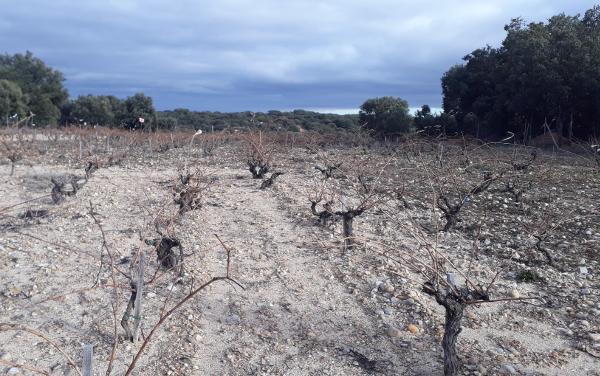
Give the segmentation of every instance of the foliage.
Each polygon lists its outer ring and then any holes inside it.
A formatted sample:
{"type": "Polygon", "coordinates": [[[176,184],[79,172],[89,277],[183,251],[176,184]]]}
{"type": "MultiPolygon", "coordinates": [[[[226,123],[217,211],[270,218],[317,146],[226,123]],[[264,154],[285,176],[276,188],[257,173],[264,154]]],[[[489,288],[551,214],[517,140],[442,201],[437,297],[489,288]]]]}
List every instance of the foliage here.
{"type": "Polygon", "coordinates": [[[584,17],[561,14],[552,17],[545,23],[534,23],[526,24],[520,19],[514,19],[505,27],[506,37],[499,48],[486,47],[478,49],[464,57],[464,64],[451,67],[442,77],[443,103],[444,111],[456,117],[459,124],[458,130],[465,133],[478,134],[483,137],[503,135],[509,132],[515,133],[516,137],[525,141],[544,133],[550,128],[563,137],[586,137],[600,134],[600,124],[596,121],[600,115],[600,5],[586,11],[584,17]]]}
{"type": "Polygon", "coordinates": [[[427,105],[423,105],[421,109],[416,111],[413,122],[416,131],[422,134],[430,136],[436,136],[440,134],[455,133],[457,130],[457,124],[455,116],[445,112],[440,114],[436,113],[431,113],[431,108],[427,105]]]}
{"type": "Polygon", "coordinates": [[[123,104],[118,98],[111,96],[99,96],[88,95],[79,97],[74,101],[72,102],[69,119],[71,123],[85,123],[93,125],[116,125],[115,123],[118,116],[120,116],[123,110],[123,104]]]}
{"type": "Polygon", "coordinates": [[[534,270],[521,270],[516,276],[516,280],[520,282],[524,282],[529,283],[536,282],[542,280],[542,279],[538,273],[534,270]]]}
{"type": "Polygon", "coordinates": [[[138,128],[149,129],[156,128],[156,112],[154,108],[152,98],[142,93],[137,93],[134,95],[127,98],[124,102],[124,111],[120,118],[120,124],[129,129],[140,129],[138,128]],[[144,119],[144,123],[140,123],[140,118],[144,119]]]}
{"type": "Polygon", "coordinates": [[[126,99],[122,100],[113,96],[100,96],[88,95],[79,97],[75,100],[67,102],[61,109],[62,114],[61,121],[64,124],[81,124],[111,126],[133,129],[156,127],[156,114],[151,98],[142,93],[138,93],[133,96],[126,99]],[[144,123],[139,123],[139,118],[144,118],[144,123]]]}
{"type": "Polygon", "coordinates": [[[159,116],[161,117],[157,117],[157,128],[162,129],[172,130],[172,129],[176,128],[177,124],[177,119],[173,117],[167,116],[159,116]]]}
{"type": "Polygon", "coordinates": [[[176,119],[176,126],[180,128],[189,128],[197,130],[209,131],[232,130],[250,128],[255,128],[263,130],[287,130],[296,132],[305,131],[331,132],[339,130],[355,130],[358,125],[358,117],[354,115],[327,114],[301,110],[294,110],[290,112],[275,111],[261,112],[236,112],[228,113],[203,111],[199,112],[181,108],[173,110],[157,112],[158,119],[169,118],[176,119]]]}
{"type": "Polygon", "coordinates": [[[6,55],[0,56],[0,80],[6,80],[18,85],[22,93],[21,101],[25,104],[24,112],[31,112],[35,114],[37,123],[41,125],[52,124],[57,122],[60,116],[60,108],[67,99],[69,95],[63,85],[64,78],[62,73],[47,66],[41,59],[34,57],[32,53],[28,51],[24,54],[6,55]]]}
{"type": "Polygon", "coordinates": [[[374,130],[380,136],[394,134],[405,133],[409,131],[412,123],[412,118],[409,112],[408,102],[402,99],[389,96],[385,97],[369,99],[362,104],[360,109],[359,116],[360,122],[365,124],[366,128],[374,130]]]}
{"type": "Polygon", "coordinates": [[[1,120],[6,119],[8,125],[8,119],[14,117],[14,115],[21,116],[25,114],[26,108],[26,99],[22,92],[20,87],[15,83],[11,81],[0,79],[0,112],[1,120]]]}
{"type": "Polygon", "coordinates": [[[138,93],[123,100],[113,96],[95,95],[84,95],[68,101],[68,94],[61,84],[64,80],[62,73],[49,67],[45,63],[30,52],[22,54],[0,56],[0,116],[5,119],[16,114],[22,116],[32,111],[35,115],[34,121],[40,125],[55,124],[59,121],[63,125],[81,125],[85,124],[126,128],[127,129],[165,129],[184,128],[207,131],[232,130],[250,128],[263,130],[316,131],[321,133],[345,130],[352,131],[358,129],[358,115],[326,114],[302,110],[294,110],[290,112],[275,111],[261,112],[242,112],[226,113],[205,111],[201,112],[185,109],[157,112],[154,107],[152,98],[142,93],[138,93]],[[144,118],[143,124],[138,120],[144,118]]]}

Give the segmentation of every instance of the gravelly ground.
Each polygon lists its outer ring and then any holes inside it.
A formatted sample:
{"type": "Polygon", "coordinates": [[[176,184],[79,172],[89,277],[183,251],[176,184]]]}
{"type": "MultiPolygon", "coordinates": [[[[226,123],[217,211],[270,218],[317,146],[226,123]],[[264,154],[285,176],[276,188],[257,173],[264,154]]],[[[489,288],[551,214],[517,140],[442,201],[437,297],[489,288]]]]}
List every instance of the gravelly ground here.
{"type": "MultiPolygon", "coordinates": [[[[397,224],[374,210],[357,219],[356,231],[365,243],[351,251],[342,251],[339,223],[331,228],[319,227],[310,212],[308,200],[314,176],[315,156],[298,149],[280,158],[278,167],[286,172],[270,190],[259,190],[260,180],[254,180],[227,146],[208,158],[194,158],[177,149],[147,158],[127,160],[123,165],[99,169],[75,196],[69,197],[60,205],[53,205],[49,197],[4,211],[0,223],[0,322],[24,324],[48,335],[79,361],[82,343],[95,344],[95,374],[104,374],[112,344],[112,322],[110,275],[105,267],[100,276],[100,287],[92,288],[100,263],[101,236],[89,213],[90,201],[101,221],[110,248],[118,260],[131,255],[134,249],[153,250],[139,239],[155,234],[151,224],[158,213],[165,217],[177,212],[169,190],[162,182],[172,180],[183,166],[192,163],[215,181],[203,199],[203,208],[184,214],[172,228],[187,252],[184,284],[176,282],[172,273],[165,273],[145,290],[143,324],[145,334],[152,327],[166,298],[168,307],[185,295],[192,280],[198,284],[224,272],[225,254],[214,234],[232,248],[232,274],[246,289],[223,283],[212,285],[169,319],[151,343],[139,364],[137,374],[226,375],[442,375],[440,337],[444,311],[428,296],[421,292],[421,276],[375,253],[368,240],[388,236],[391,244],[410,245],[412,241],[397,224]],[[27,208],[46,208],[50,215],[34,221],[17,218],[27,208]],[[409,323],[416,327],[415,333],[408,330],[409,323]]],[[[598,245],[600,241],[597,224],[584,221],[581,227],[593,229],[585,237],[585,275],[575,260],[561,271],[548,267],[535,267],[543,281],[528,283],[516,281],[515,272],[526,268],[519,259],[492,250],[505,247],[494,227],[483,231],[489,234],[477,262],[476,276],[488,280],[502,267],[494,297],[502,297],[517,289],[522,296],[544,296],[544,302],[493,303],[468,308],[459,342],[464,374],[600,375],[600,360],[578,349],[584,345],[592,355],[600,352],[600,305],[598,277],[598,245]]],[[[0,166],[0,176],[7,177],[0,184],[1,208],[50,193],[50,177],[69,173],[82,175],[81,165],[30,160],[31,166],[19,165],[11,178],[9,165],[0,166]]],[[[19,332],[0,332],[0,360],[24,364],[55,374],[74,374],[62,356],[38,338],[19,332]]],[[[441,236],[440,245],[457,264],[469,262],[470,234],[461,230],[441,236]]],[[[122,374],[139,346],[120,339],[113,374],[122,374]]],[[[586,192],[598,192],[598,180],[591,179],[571,188],[563,183],[559,188],[575,194],[562,196],[568,201],[579,200],[577,186],[588,184],[586,192]]],[[[130,294],[124,287],[118,293],[119,320],[130,294]]],[[[399,220],[419,217],[417,207],[397,213],[399,220]]],[[[0,372],[29,374],[27,370],[4,365],[0,372]]],[[[597,198],[589,196],[589,205],[597,209],[597,198]]],[[[150,261],[149,270],[157,268],[155,259],[150,261]]],[[[125,279],[118,277],[120,286],[126,286],[125,279]]]]}

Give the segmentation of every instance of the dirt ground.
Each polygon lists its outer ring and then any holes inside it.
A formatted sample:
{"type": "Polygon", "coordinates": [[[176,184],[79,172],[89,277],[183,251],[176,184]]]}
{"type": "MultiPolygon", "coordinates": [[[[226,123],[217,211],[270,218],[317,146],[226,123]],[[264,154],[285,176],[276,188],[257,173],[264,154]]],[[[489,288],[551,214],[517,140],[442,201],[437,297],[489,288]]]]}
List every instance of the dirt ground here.
{"type": "MultiPolygon", "coordinates": [[[[177,148],[160,154],[130,157],[120,165],[99,169],[77,193],[56,206],[49,196],[52,177],[74,174],[83,178],[82,163],[65,158],[47,161],[31,158],[17,165],[12,177],[9,164],[0,165],[0,209],[20,204],[0,212],[0,322],[27,325],[59,344],[79,365],[83,344],[94,344],[94,375],[105,374],[113,343],[113,291],[106,253],[101,257],[102,236],[90,213],[90,204],[104,231],[108,247],[123,270],[129,271],[131,256],[140,249],[148,253],[148,271],[159,269],[152,247],[139,240],[157,236],[152,225],[159,216],[171,216],[177,211],[168,185],[184,167],[200,168],[213,183],[204,196],[202,208],[184,213],[172,228],[185,252],[185,274],[179,282],[174,272],[162,272],[143,294],[142,331],[146,336],[157,321],[163,306],[171,307],[194,286],[226,272],[226,254],[216,235],[231,249],[231,275],[245,288],[219,281],[189,301],[161,326],[143,354],[134,375],[443,375],[441,339],[445,311],[421,290],[423,279],[411,268],[406,268],[379,254],[371,240],[386,236],[407,247],[414,243],[396,222],[389,221],[375,209],[356,219],[355,232],[364,240],[352,250],[343,251],[339,223],[329,227],[320,226],[310,210],[311,179],[319,178],[314,166],[317,157],[305,150],[295,149],[281,156],[276,167],[285,172],[270,189],[261,190],[233,149],[224,146],[207,158],[177,148]],[[18,217],[28,209],[48,209],[47,217],[29,219],[18,217]]],[[[600,375],[600,309],[599,260],[600,230],[596,222],[583,218],[581,240],[564,248],[575,256],[563,269],[536,267],[540,280],[525,282],[515,276],[525,267],[514,257],[491,251],[499,240],[492,235],[503,226],[493,221],[476,257],[467,252],[473,240],[462,230],[440,234],[439,244],[458,265],[477,258],[476,276],[488,281],[500,270],[493,297],[536,296],[544,299],[491,303],[468,307],[458,345],[465,375],[600,375]]],[[[0,331],[0,374],[34,374],[19,363],[55,375],[76,374],[62,355],[44,340],[22,331],[0,331]]],[[[591,176],[589,181],[578,183],[564,199],[598,210],[599,178],[591,176]]],[[[126,342],[119,324],[119,338],[113,374],[123,374],[141,344],[126,342]]],[[[129,298],[126,279],[118,275],[117,313],[119,321],[129,298]]],[[[418,208],[398,212],[408,223],[418,208]]],[[[507,232],[502,239],[509,241],[515,236],[507,232]]]]}

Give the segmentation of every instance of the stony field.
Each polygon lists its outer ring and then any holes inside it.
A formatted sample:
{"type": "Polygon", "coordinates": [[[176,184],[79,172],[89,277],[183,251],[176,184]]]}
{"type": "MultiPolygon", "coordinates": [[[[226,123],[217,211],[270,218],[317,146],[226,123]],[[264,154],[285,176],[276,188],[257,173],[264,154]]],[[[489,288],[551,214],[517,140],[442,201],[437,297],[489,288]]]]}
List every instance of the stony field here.
{"type": "Polygon", "coordinates": [[[339,144],[315,139],[296,141],[294,137],[226,138],[184,135],[147,137],[123,134],[55,133],[22,136],[4,134],[0,194],[0,374],[76,375],[82,367],[82,345],[93,345],[93,374],[124,374],[143,345],[131,375],[443,375],[444,308],[422,287],[451,271],[460,285],[489,294],[467,303],[457,344],[462,375],[600,375],[600,172],[588,157],[502,145],[483,145],[472,142],[414,140],[392,145],[339,144]],[[129,341],[121,324],[143,253],[145,262],[140,316],[125,316],[141,323],[138,341],[129,341]],[[257,152],[272,165],[264,178],[254,179],[248,170],[247,158],[257,152]],[[163,239],[177,240],[171,268],[156,254],[163,239]],[[364,209],[354,218],[352,238],[344,240],[342,214],[352,209],[364,209]],[[451,228],[442,231],[448,220],[443,211],[462,204],[451,228]],[[218,280],[195,292],[213,277],[227,276],[227,249],[230,257],[229,279],[218,280]],[[283,172],[268,188],[260,188],[272,172],[283,172]],[[8,157],[17,153],[13,175],[8,157]],[[182,192],[193,192],[193,201],[185,201],[182,192]]]}

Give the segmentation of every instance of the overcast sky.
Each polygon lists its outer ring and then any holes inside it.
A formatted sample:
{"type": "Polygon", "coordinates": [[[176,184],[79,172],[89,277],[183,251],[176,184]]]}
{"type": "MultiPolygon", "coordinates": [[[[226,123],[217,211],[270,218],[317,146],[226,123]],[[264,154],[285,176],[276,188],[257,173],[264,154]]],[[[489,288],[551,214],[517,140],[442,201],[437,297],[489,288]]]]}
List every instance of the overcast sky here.
{"type": "Polygon", "coordinates": [[[441,103],[440,77],[448,68],[474,49],[489,44],[496,47],[504,37],[503,26],[518,15],[529,21],[541,21],[560,12],[571,14],[581,13],[595,5],[593,1],[569,0],[456,0],[452,1],[356,0],[289,1],[271,0],[78,0],[0,0],[0,52],[14,53],[28,50],[65,74],[67,87],[72,97],[84,94],[109,94],[125,97],[141,91],[153,97],[158,109],[185,107],[196,110],[232,111],[305,108],[310,109],[356,109],[366,98],[389,95],[402,97],[415,107],[426,103],[438,108],[441,103]]]}

